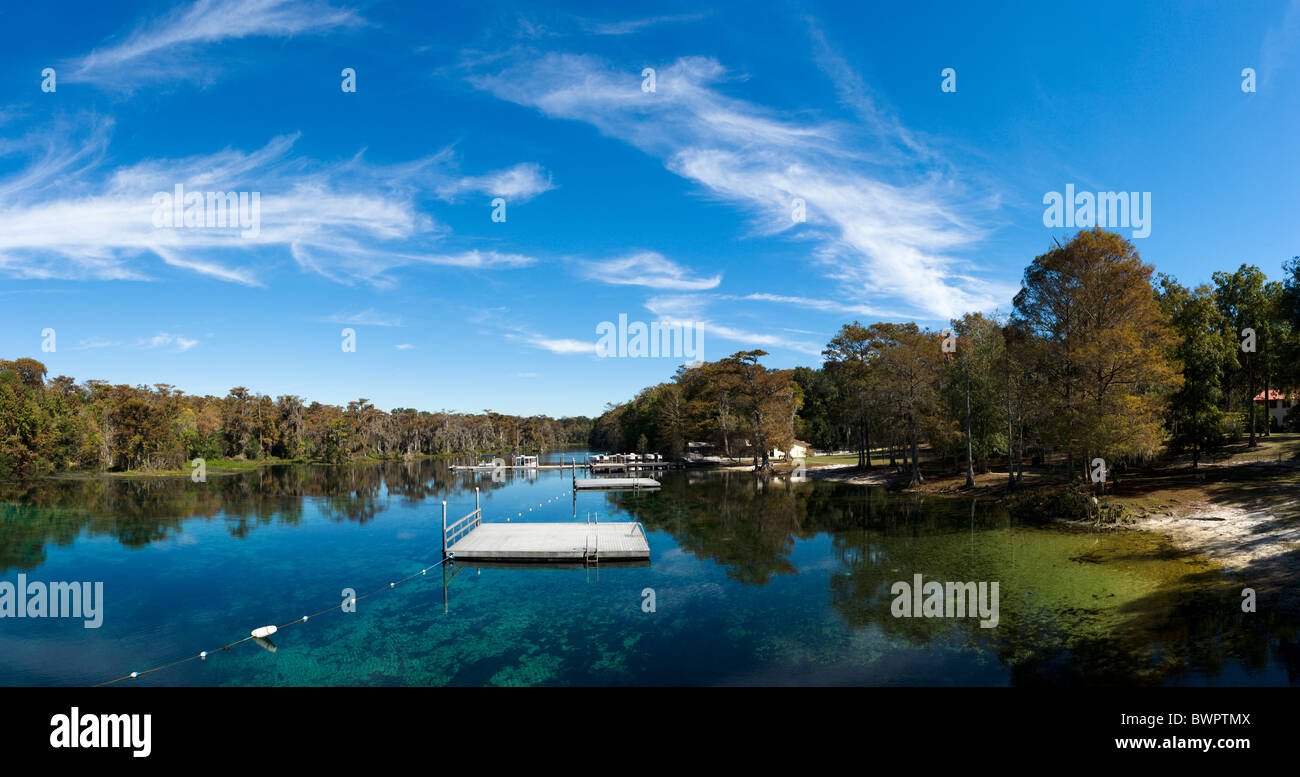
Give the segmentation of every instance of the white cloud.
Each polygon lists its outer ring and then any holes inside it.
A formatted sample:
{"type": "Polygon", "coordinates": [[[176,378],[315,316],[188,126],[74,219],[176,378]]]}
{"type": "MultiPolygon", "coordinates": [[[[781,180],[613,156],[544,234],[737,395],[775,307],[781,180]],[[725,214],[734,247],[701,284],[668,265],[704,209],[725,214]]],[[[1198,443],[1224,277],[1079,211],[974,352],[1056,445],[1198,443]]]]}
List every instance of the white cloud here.
{"type": "Polygon", "coordinates": [[[643,251],[619,258],[593,262],[580,262],[584,277],[607,284],[616,285],[634,285],[666,290],[691,291],[707,290],[717,287],[721,281],[721,274],[706,278],[692,275],[689,270],[653,251],[643,251]]]}
{"type": "Polygon", "coordinates": [[[61,66],[60,79],[72,82],[94,82],[111,88],[127,90],[142,84],[181,80],[206,81],[212,78],[214,64],[197,57],[197,50],[205,45],[250,37],[288,37],[363,26],[365,22],[353,11],[334,7],[324,2],[304,2],[300,0],[198,0],[143,25],[120,42],[98,48],[61,66]]]}
{"type": "Polygon", "coordinates": [[[411,344],[404,344],[396,344],[395,347],[398,350],[411,350],[417,347],[411,344]]]}
{"type": "Polygon", "coordinates": [[[711,298],[707,295],[665,295],[649,298],[644,306],[663,323],[697,327],[703,330],[707,335],[740,344],[745,350],[757,347],[782,348],[810,355],[820,355],[823,346],[813,342],[788,338],[778,334],[758,332],[720,323],[707,316],[705,309],[711,298]]]}
{"type": "MultiPolygon", "coordinates": [[[[0,274],[21,278],[122,280],[151,280],[156,259],[165,265],[223,281],[252,286],[262,285],[261,270],[278,257],[291,257],[300,268],[341,282],[390,287],[397,283],[391,272],[404,267],[435,265],[485,270],[529,266],[535,259],[523,255],[481,250],[447,250],[439,245],[450,231],[416,205],[451,180],[449,150],[400,165],[371,165],[359,155],[340,163],[326,164],[292,154],[297,136],[278,137],[252,152],[231,149],[179,159],[147,159],[109,170],[105,163],[111,122],[93,121],[86,127],[55,126],[51,133],[9,141],[8,151],[30,156],[27,166],[0,181],[0,217],[8,226],[0,232],[0,274]],[[173,193],[178,183],[187,192],[241,192],[259,195],[259,232],[216,227],[175,228],[154,226],[155,193],[173,193]]],[[[521,183],[515,193],[530,191],[521,183]]]]}
{"type": "Polygon", "coordinates": [[[508,200],[525,201],[554,188],[550,175],[535,163],[522,163],[508,169],[482,176],[461,178],[440,187],[439,194],[446,199],[451,199],[463,193],[478,193],[494,197],[500,196],[508,200]]]}
{"type": "Polygon", "coordinates": [[[1267,31],[1264,37],[1259,56],[1261,81],[1266,81],[1277,71],[1287,66],[1300,46],[1300,0],[1290,0],[1278,24],[1267,31]]]}
{"type": "MultiPolygon", "coordinates": [[[[812,260],[826,276],[837,280],[843,297],[894,299],[937,319],[995,306],[999,301],[954,272],[963,263],[954,256],[984,236],[976,217],[994,206],[995,198],[969,198],[955,182],[912,151],[918,143],[884,117],[866,127],[785,118],[758,105],[725,95],[720,87],[731,77],[719,62],[709,58],[685,57],[658,69],[656,93],[642,93],[638,69],[617,69],[591,56],[530,52],[491,72],[470,72],[470,82],[502,99],[533,107],[551,117],[583,121],[662,160],[667,169],[746,209],[759,233],[788,233],[817,243],[812,260]],[[795,197],[807,204],[807,222],[796,225],[790,217],[795,197]],[[909,164],[881,165],[906,152],[909,164]],[[889,146],[890,154],[869,151],[873,146],[889,146]]],[[[875,109],[861,88],[848,87],[846,94],[860,114],[870,116],[875,109]]],[[[825,68],[835,65],[828,56],[822,56],[825,68]]]]}
{"type": "Polygon", "coordinates": [[[858,316],[872,318],[902,318],[904,314],[891,312],[874,306],[860,305],[827,299],[763,293],[751,293],[753,294],[730,298],[745,301],[758,301],[790,305],[840,315],[858,316]]]}
{"type": "Polygon", "coordinates": [[[326,320],[332,323],[347,325],[390,327],[402,327],[403,325],[400,317],[388,316],[371,308],[360,312],[348,314],[342,313],[335,313],[326,320]]]}
{"type": "Polygon", "coordinates": [[[150,338],[143,338],[138,341],[138,345],[147,348],[160,348],[168,346],[174,346],[177,351],[183,352],[188,350],[198,344],[197,340],[191,339],[165,332],[160,332],[150,338]]]}
{"type": "Polygon", "coordinates": [[[88,349],[110,347],[119,345],[119,343],[100,336],[92,336],[92,337],[79,340],[78,349],[88,349]]]}
{"type": "Polygon", "coordinates": [[[558,354],[565,355],[583,354],[596,355],[596,344],[594,340],[589,342],[575,339],[563,338],[552,338],[540,335],[521,329],[517,329],[504,335],[508,340],[524,342],[532,346],[558,354]]]}
{"type": "Polygon", "coordinates": [[[605,23],[586,20],[580,20],[580,24],[587,32],[597,35],[625,35],[639,32],[650,27],[662,24],[697,21],[703,18],[703,14],[683,14],[679,15],[666,15],[639,19],[605,23]]]}

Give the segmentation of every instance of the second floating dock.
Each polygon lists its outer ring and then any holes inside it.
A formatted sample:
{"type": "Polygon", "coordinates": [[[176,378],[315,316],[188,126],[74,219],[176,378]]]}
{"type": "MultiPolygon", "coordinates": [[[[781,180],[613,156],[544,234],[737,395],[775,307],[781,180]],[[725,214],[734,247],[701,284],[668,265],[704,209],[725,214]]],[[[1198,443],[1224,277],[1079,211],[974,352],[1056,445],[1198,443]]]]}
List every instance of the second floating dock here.
{"type": "Polygon", "coordinates": [[[659,481],[649,478],[601,478],[575,479],[572,484],[576,490],[592,489],[644,489],[661,487],[659,481]]]}

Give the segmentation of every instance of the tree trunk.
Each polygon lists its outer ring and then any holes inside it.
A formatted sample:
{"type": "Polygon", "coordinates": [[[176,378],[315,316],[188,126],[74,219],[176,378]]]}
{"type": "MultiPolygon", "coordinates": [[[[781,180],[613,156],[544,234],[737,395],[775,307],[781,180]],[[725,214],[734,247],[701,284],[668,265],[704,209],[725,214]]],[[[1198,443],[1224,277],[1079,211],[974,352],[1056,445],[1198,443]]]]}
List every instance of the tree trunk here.
{"type": "Polygon", "coordinates": [[[865,420],[859,422],[858,435],[858,468],[863,467],[868,456],[867,449],[867,430],[865,420]]]}
{"type": "Polygon", "coordinates": [[[1022,411],[1018,416],[1018,422],[1019,431],[1018,435],[1017,470],[1016,478],[1018,481],[1023,479],[1024,445],[1024,420],[1022,411]]]}
{"type": "Polygon", "coordinates": [[[1270,399],[1269,395],[1270,381],[1270,371],[1267,364],[1264,371],[1264,383],[1263,387],[1264,405],[1266,412],[1263,436],[1267,438],[1271,436],[1271,432],[1272,416],[1269,403],[1270,399]]]}
{"type": "Polygon", "coordinates": [[[1008,478],[1008,489],[1014,488],[1015,480],[1013,470],[1013,447],[1015,442],[1012,411],[1012,388],[1011,375],[1009,367],[1009,354],[1008,357],[1007,382],[1007,419],[1008,423],[1007,456],[1008,478]]]}
{"type": "Polygon", "coordinates": [[[966,442],[966,487],[971,489],[974,485],[973,460],[973,452],[971,432],[970,388],[969,373],[969,365],[965,366],[965,420],[966,442]]]}
{"type": "Polygon", "coordinates": [[[1253,353],[1249,358],[1248,375],[1248,400],[1249,430],[1249,447],[1257,447],[1255,414],[1254,369],[1254,358],[1253,353]]]}
{"type": "Polygon", "coordinates": [[[920,472],[915,418],[913,414],[909,412],[908,417],[909,432],[911,448],[912,472],[910,486],[914,486],[923,482],[923,478],[920,472]]]}

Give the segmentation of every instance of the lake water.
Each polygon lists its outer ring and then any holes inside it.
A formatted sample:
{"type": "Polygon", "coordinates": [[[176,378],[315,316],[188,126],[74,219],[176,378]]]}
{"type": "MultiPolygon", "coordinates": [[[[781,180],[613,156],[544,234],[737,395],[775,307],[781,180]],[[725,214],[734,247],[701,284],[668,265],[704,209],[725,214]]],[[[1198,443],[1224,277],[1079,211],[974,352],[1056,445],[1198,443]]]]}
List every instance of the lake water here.
{"type": "Polygon", "coordinates": [[[283,624],[337,605],[346,587],[364,595],[439,561],[441,500],[452,520],[472,511],[478,487],[487,521],[640,520],[653,550],[649,567],[588,569],[431,569],[427,574],[358,602],[355,613],[330,612],[276,633],[273,652],[252,642],[127,681],[139,685],[507,685],[736,684],[1006,685],[1295,684],[1300,681],[1300,629],[1292,616],[1241,612],[1240,588],[1220,568],[1143,532],[1100,532],[1013,523],[999,506],[950,497],[921,499],[872,488],[822,482],[760,481],[747,472],[676,471],[662,474],[662,491],[572,494],[569,472],[454,473],[442,460],[345,467],[279,466],[192,483],[188,478],[64,479],[0,486],[0,581],[103,581],[105,602],[102,628],[67,619],[0,619],[0,685],[94,684],[218,648],[265,624],[283,624]],[[895,618],[890,587],[919,573],[928,581],[998,581],[999,625],[981,629],[976,618],[895,618]],[[644,611],[645,589],[654,589],[654,612],[644,611]]]}

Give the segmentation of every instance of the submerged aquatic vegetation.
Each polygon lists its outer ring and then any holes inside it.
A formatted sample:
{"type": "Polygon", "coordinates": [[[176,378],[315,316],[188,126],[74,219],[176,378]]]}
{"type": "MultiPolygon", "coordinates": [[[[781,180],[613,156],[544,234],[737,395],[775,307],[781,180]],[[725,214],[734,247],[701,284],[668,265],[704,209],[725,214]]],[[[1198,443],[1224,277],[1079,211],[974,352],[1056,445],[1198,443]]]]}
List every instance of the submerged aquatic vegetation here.
{"type": "Polygon", "coordinates": [[[250,644],[132,681],[142,684],[321,685],[566,685],[779,683],[942,684],[1131,684],[1295,681],[1300,663],[1295,615],[1277,611],[1242,614],[1239,583],[1218,566],[1179,550],[1159,535],[1139,531],[1099,532],[1086,526],[1026,521],[1000,504],[957,497],[890,493],[878,488],[818,481],[792,484],[739,472],[667,472],[660,492],[567,495],[568,473],[546,472],[494,481],[431,460],[344,470],[301,465],[250,472],[210,482],[57,481],[11,496],[1,511],[5,576],[104,580],[107,616],[95,634],[55,621],[6,623],[14,641],[0,684],[92,683],[229,642],[257,624],[280,623],[337,603],[344,587],[367,592],[419,570],[438,558],[440,501],[468,510],[479,487],[487,520],[578,520],[595,511],[605,520],[641,520],[649,536],[653,559],[648,567],[584,569],[448,569],[445,593],[442,570],[362,601],[354,613],[335,612],[276,634],[274,654],[250,644]],[[893,618],[890,585],[919,573],[929,580],[998,582],[999,625],[983,630],[974,618],[893,618]],[[653,612],[641,608],[646,588],[656,592],[653,612]]]}

